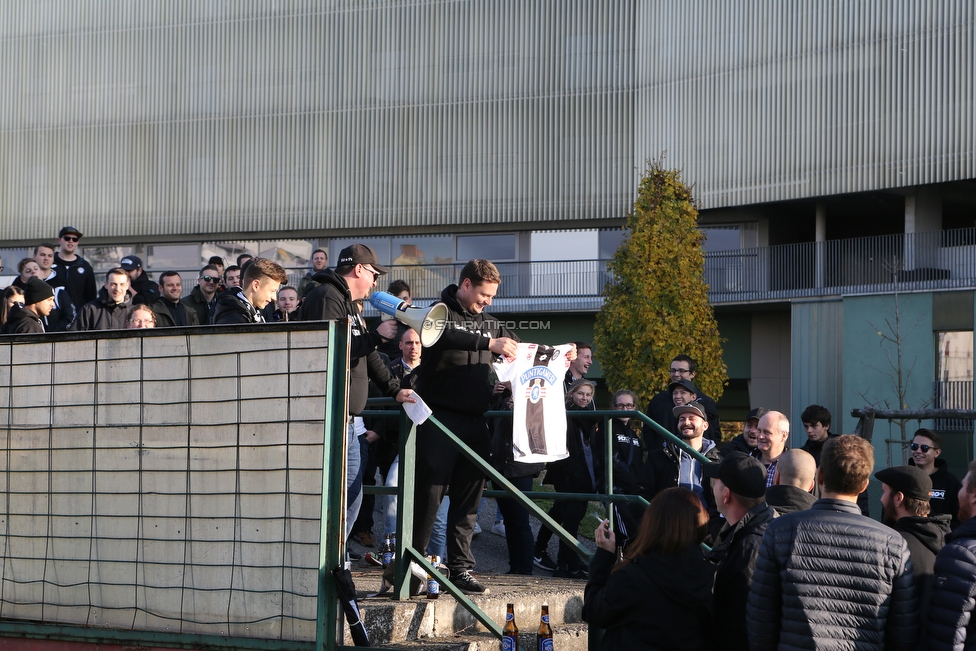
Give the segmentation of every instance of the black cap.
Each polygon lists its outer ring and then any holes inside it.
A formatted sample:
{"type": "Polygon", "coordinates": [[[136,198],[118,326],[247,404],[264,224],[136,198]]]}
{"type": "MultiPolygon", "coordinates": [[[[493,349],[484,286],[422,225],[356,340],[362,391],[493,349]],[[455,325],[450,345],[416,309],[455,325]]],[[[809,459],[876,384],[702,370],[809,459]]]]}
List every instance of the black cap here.
{"type": "Polygon", "coordinates": [[[753,409],[749,411],[745,421],[754,420],[752,419],[758,420],[770,411],[769,409],[761,407],[753,409]]]}
{"type": "Polygon", "coordinates": [[[704,407],[697,400],[680,406],[675,406],[672,411],[676,418],[685,413],[693,413],[706,420],[707,420],[704,407]]]}
{"type": "Polygon", "coordinates": [[[695,384],[689,380],[685,379],[679,379],[681,380],[674,381],[669,384],[668,391],[669,393],[673,392],[676,387],[680,386],[686,389],[696,396],[700,396],[701,392],[695,384]]]}
{"type": "Polygon", "coordinates": [[[336,263],[336,267],[347,265],[365,264],[369,264],[379,273],[384,274],[388,273],[388,269],[380,264],[374,250],[369,246],[362,244],[353,244],[341,250],[336,263]]]}
{"type": "Polygon", "coordinates": [[[31,276],[28,280],[24,289],[24,305],[32,305],[43,301],[54,296],[54,291],[51,286],[39,278],[31,276]]]}
{"type": "Polygon", "coordinates": [[[888,485],[896,491],[902,493],[908,498],[923,500],[929,500],[933,487],[930,476],[924,471],[914,466],[899,466],[879,470],[874,476],[883,483],[888,485]]]}
{"type": "Polygon", "coordinates": [[[127,271],[138,269],[142,267],[142,263],[141,258],[134,256],[126,256],[121,259],[119,267],[127,271]]]}
{"type": "Polygon", "coordinates": [[[83,237],[83,234],[79,230],[72,226],[64,226],[59,232],[58,238],[61,238],[68,234],[72,234],[77,235],[79,239],[83,237]]]}
{"type": "Polygon", "coordinates": [[[767,479],[767,471],[760,461],[742,452],[737,451],[729,454],[719,463],[703,464],[703,474],[709,478],[717,478],[735,494],[747,498],[759,498],[765,495],[767,479]]]}

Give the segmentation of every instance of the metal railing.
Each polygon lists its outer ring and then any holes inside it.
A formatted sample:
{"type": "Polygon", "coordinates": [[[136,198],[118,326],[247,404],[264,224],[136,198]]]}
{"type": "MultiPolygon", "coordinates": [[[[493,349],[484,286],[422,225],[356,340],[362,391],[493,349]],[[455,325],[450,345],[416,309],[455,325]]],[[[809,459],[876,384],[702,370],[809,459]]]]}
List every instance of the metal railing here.
{"type": "MultiPolygon", "coordinates": [[[[933,382],[934,409],[947,409],[970,410],[974,408],[974,384],[972,380],[962,381],[937,381],[933,382]]],[[[934,421],[936,429],[950,431],[973,431],[973,421],[966,419],[938,418],[934,421]]]]}
{"type": "MultiPolygon", "coordinates": [[[[646,507],[648,503],[642,496],[613,493],[613,440],[610,420],[614,418],[635,418],[703,463],[712,463],[703,455],[640,411],[597,410],[574,412],[574,417],[602,419],[604,424],[605,466],[604,493],[523,492],[514,486],[486,460],[467,445],[433,416],[429,419],[459,451],[491,481],[496,490],[485,491],[485,496],[513,499],[583,558],[589,560],[591,554],[576,538],[557,523],[532,500],[538,499],[599,501],[608,504],[618,502],[636,502],[646,507]]],[[[416,460],[416,427],[400,412],[400,455],[398,485],[395,492],[398,498],[397,511],[397,540],[399,545],[394,563],[395,571],[393,598],[400,600],[410,599],[409,562],[417,563],[465,608],[479,622],[489,631],[500,638],[502,634],[502,626],[493,620],[473,601],[464,594],[425,559],[424,551],[412,548],[414,516],[414,483],[416,460]]],[[[369,399],[369,407],[362,415],[371,416],[394,417],[398,412],[383,411],[370,408],[395,405],[391,399],[369,399]]],[[[512,411],[490,411],[485,414],[486,418],[499,417],[512,418],[512,411]]],[[[590,649],[596,649],[601,632],[590,628],[590,649]]],[[[364,486],[364,492],[390,493],[382,487],[364,486]]],[[[327,640],[335,639],[337,635],[326,635],[327,640]]]]}

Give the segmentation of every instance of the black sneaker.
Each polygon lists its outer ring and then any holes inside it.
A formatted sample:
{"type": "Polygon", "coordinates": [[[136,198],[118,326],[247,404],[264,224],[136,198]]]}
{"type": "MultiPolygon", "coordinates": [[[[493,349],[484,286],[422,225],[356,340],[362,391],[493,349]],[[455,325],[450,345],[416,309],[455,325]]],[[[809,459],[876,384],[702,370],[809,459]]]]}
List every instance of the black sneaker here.
{"type": "Polygon", "coordinates": [[[551,558],[545,550],[541,555],[533,558],[533,564],[537,567],[550,571],[556,571],[557,565],[551,558]]]}
{"type": "Polygon", "coordinates": [[[488,595],[491,591],[478,581],[467,571],[464,570],[459,572],[451,572],[449,579],[461,592],[467,595],[488,595]]]}

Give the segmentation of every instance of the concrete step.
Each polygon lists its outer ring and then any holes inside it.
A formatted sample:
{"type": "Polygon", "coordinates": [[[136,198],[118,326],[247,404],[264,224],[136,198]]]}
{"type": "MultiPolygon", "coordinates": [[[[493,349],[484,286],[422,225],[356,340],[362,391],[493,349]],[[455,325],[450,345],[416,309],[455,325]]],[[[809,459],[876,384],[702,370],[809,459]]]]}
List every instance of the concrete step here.
{"type": "MultiPolygon", "coordinates": [[[[360,608],[373,645],[400,648],[439,648],[430,645],[448,644],[444,649],[486,650],[498,648],[498,641],[446,592],[434,601],[418,596],[405,601],[395,601],[386,595],[366,597],[366,593],[376,593],[380,588],[383,576],[380,569],[357,569],[353,570],[353,579],[357,588],[360,608]],[[401,646],[418,642],[422,646],[401,646]]],[[[493,621],[504,623],[507,603],[515,603],[515,618],[521,632],[532,638],[526,648],[533,648],[542,605],[549,605],[550,621],[559,649],[584,649],[586,645],[586,625],[580,620],[585,581],[553,578],[545,575],[525,576],[476,574],[477,578],[489,588],[490,594],[472,598],[493,621]]],[[[347,644],[352,642],[346,632],[347,644]]]]}

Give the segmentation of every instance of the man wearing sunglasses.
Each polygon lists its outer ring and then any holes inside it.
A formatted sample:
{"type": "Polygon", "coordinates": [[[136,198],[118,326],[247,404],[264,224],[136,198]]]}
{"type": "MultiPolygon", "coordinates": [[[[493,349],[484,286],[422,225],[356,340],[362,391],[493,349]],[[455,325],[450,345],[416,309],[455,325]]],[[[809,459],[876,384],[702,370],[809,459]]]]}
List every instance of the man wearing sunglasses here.
{"type": "Polygon", "coordinates": [[[76,254],[82,234],[79,230],[71,226],[66,226],[60,229],[58,243],[59,249],[54,258],[54,262],[52,266],[55,276],[46,282],[53,287],[64,287],[75,306],[82,306],[96,299],[98,294],[94,271],[91,265],[82,257],[76,254]]]}
{"type": "Polygon", "coordinates": [[[932,515],[948,514],[952,517],[950,525],[953,530],[960,524],[958,494],[961,487],[960,481],[948,471],[948,465],[946,461],[939,458],[942,452],[940,435],[932,430],[921,428],[916,431],[909,447],[911,456],[909,464],[917,467],[929,475],[932,483],[931,510],[932,515]]]}
{"type": "Polygon", "coordinates": [[[210,324],[217,290],[221,280],[220,274],[216,267],[208,264],[201,269],[198,279],[198,285],[192,290],[190,295],[183,298],[182,302],[185,308],[196,312],[199,324],[210,324]]]}
{"type": "Polygon", "coordinates": [[[356,433],[352,420],[365,409],[370,379],[383,394],[395,398],[400,402],[414,402],[410,389],[400,389],[399,380],[392,375],[376,349],[378,344],[395,337],[397,330],[396,321],[384,321],[373,332],[368,329],[361,315],[363,300],[368,297],[380,276],[387,273],[387,269],[380,264],[373,249],[363,244],[354,244],[343,249],[338,256],[335,269],[326,269],[315,276],[322,283],[308,294],[299,311],[302,321],[348,319],[351,325],[348,389],[347,468],[347,508],[345,537],[349,537],[362,505],[362,469],[367,464],[364,455],[368,454],[368,441],[356,433]]]}

